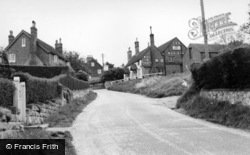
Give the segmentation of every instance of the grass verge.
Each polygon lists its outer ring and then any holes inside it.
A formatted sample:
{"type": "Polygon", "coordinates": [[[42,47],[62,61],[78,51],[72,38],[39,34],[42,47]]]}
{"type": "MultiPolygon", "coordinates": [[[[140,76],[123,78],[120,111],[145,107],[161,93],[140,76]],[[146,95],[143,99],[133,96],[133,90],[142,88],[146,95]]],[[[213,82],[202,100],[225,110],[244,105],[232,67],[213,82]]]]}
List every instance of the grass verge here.
{"type": "Polygon", "coordinates": [[[72,100],[69,104],[67,104],[62,107],[55,113],[49,116],[49,118],[45,120],[45,123],[49,123],[49,127],[70,127],[75,119],[78,115],[78,114],[82,112],[82,108],[83,110],[88,104],[89,103],[95,99],[97,95],[95,92],[91,91],[89,91],[89,93],[85,95],[81,93],[81,91],[77,92],[73,92],[74,96],[72,100]]]}
{"type": "Polygon", "coordinates": [[[187,84],[191,83],[190,78],[190,74],[172,74],[174,75],[165,76],[161,76],[151,77],[143,79],[138,79],[115,84],[109,87],[109,90],[119,91],[123,92],[127,92],[145,95],[151,97],[155,98],[159,98],[177,95],[181,95],[189,88],[182,83],[187,83],[187,84]]]}
{"type": "Polygon", "coordinates": [[[244,129],[250,129],[250,107],[245,106],[240,103],[236,104],[232,104],[228,102],[214,100],[199,96],[198,94],[197,94],[192,96],[192,97],[185,101],[183,98],[184,95],[179,99],[177,104],[177,108],[183,108],[187,114],[193,117],[198,118],[204,119],[208,121],[228,126],[233,127],[244,129]],[[181,100],[185,102],[180,102],[181,100]]]}

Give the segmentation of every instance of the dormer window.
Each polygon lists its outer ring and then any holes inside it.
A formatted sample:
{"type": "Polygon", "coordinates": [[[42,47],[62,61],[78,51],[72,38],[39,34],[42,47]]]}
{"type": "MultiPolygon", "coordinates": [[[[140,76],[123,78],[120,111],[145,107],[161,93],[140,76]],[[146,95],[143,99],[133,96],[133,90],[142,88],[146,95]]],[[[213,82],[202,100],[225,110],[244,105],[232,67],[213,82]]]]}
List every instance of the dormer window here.
{"type": "Polygon", "coordinates": [[[22,47],[25,47],[26,45],[26,39],[24,38],[22,38],[22,47]]]}

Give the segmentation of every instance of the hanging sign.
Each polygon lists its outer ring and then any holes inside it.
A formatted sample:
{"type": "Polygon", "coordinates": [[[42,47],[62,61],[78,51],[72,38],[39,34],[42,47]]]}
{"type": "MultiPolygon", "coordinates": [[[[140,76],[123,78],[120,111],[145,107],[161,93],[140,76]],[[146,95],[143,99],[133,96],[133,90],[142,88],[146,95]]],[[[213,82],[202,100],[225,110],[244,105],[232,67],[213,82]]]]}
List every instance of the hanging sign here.
{"type": "MultiPolygon", "coordinates": [[[[208,40],[212,40],[217,38],[222,35],[228,34],[232,33],[231,34],[235,33],[234,26],[238,25],[237,24],[231,21],[229,17],[231,15],[230,11],[229,13],[226,13],[215,16],[206,20],[206,28],[208,39],[208,40]]],[[[202,22],[202,18],[200,17],[196,18],[193,18],[189,20],[189,26],[191,29],[188,33],[189,38],[193,40],[197,39],[203,36],[203,34],[202,27],[203,29],[202,22]]]]}

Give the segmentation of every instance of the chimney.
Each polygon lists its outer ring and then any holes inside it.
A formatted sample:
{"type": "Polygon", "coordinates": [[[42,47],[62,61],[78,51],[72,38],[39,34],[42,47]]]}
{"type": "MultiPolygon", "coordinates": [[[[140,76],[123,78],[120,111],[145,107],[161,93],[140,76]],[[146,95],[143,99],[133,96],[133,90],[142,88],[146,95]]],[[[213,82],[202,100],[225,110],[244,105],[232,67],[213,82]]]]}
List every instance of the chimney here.
{"type": "Polygon", "coordinates": [[[61,39],[60,37],[59,42],[58,44],[58,40],[56,40],[55,47],[55,48],[58,52],[62,54],[63,53],[62,42],[61,44],[61,39]]]}
{"type": "Polygon", "coordinates": [[[93,56],[92,55],[88,55],[86,59],[88,63],[89,62],[93,59],[93,56]]]}
{"type": "Polygon", "coordinates": [[[152,47],[154,44],[154,34],[152,32],[152,27],[150,25],[150,43],[152,47]]]}
{"type": "Polygon", "coordinates": [[[9,44],[11,44],[14,40],[13,32],[14,31],[10,30],[10,35],[8,36],[9,40],[9,44]]]}
{"type": "Polygon", "coordinates": [[[132,51],[130,50],[130,46],[127,53],[128,62],[132,57],[132,51]]]}
{"type": "Polygon", "coordinates": [[[139,43],[137,38],[136,37],[135,46],[135,53],[138,54],[139,52],[139,43]]]}
{"type": "Polygon", "coordinates": [[[32,21],[31,34],[31,40],[30,49],[31,53],[36,53],[37,51],[37,30],[35,21],[32,21]]]}

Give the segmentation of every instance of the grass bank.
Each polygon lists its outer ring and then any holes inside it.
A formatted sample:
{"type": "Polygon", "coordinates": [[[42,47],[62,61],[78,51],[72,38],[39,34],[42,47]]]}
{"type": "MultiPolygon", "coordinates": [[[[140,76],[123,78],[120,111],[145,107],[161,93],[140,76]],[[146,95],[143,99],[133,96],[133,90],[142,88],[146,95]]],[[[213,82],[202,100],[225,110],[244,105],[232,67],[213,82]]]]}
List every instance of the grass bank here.
{"type": "Polygon", "coordinates": [[[176,106],[177,109],[180,108],[184,109],[186,114],[187,114],[195,118],[205,119],[205,120],[227,126],[239,128],[244,129],[250,129],[250,107],[242,105],[241,103],[233,104],[229,102],[223,101],[219,101],[211,99],[206,98],[199,95],[199,91],[195,89],[195,85],[192,85],[178,100],[176,106]]]}
{"type": "Polygon", "coordinates": [[[73,93],[73,97],[72,101],[68,104],[67,104],[62,107],[55,113],[49,116],[49,117],[46,121],[45,119],[45,123],[49,123],[49,127],[70,127],[75,119],[78,115],[80,113],[81,113],[84,108],[92,101],[97,97],[97,94],[95,92],[91,91],[89,91],[86,95],[86,92],[82,91],[74,91],[73,93]]]}
{"type": "Polygon", "coordinates": [[[138,79],[115,84],[109,87],[108,89],[111,90],[123,92],[127,92],[145,95],[151,97],[155,98],[159,98],[177,95],[182,95],[188,88],[185,84],[185,83],[189,84],[190,82],[190,74],[172,74],[174,75],[164,76],[160,76],[150,77],[143,79],[138,79]]]}

